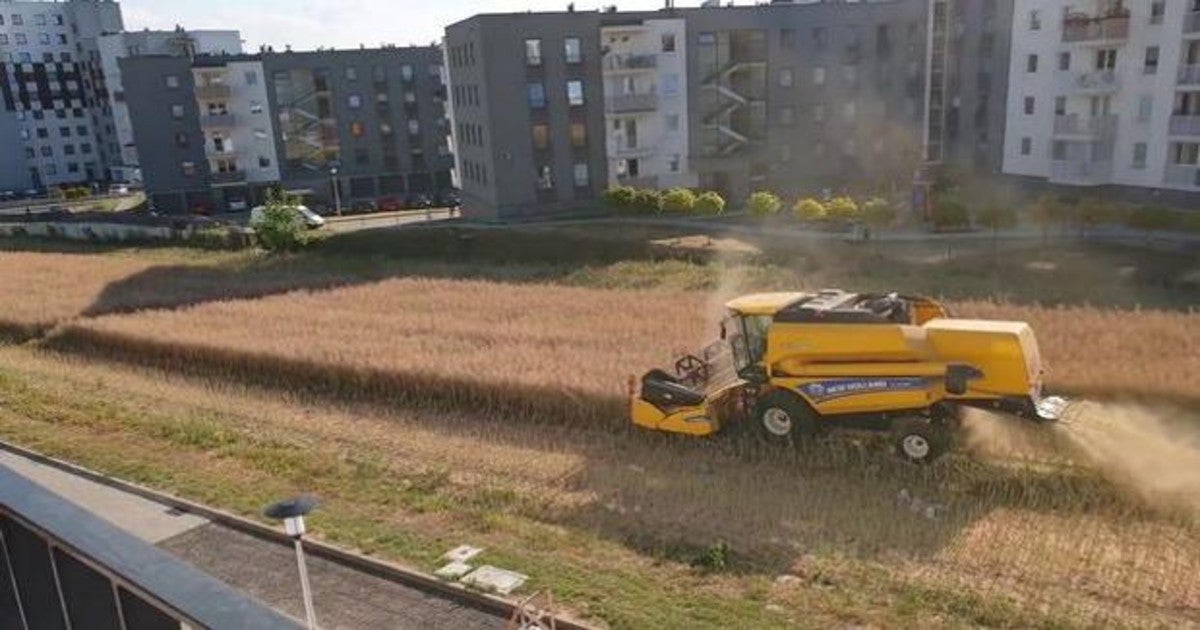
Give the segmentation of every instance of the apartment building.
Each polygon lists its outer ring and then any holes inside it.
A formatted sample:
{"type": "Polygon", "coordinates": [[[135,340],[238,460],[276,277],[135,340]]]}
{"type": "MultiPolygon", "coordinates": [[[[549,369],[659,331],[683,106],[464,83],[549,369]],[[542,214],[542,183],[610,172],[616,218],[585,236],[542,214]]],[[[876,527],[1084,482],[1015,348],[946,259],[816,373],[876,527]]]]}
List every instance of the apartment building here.
{"type": "Polygon", "coordinates": [[[154,31],[148,30],[102,34],[98,40],[102,71],[104,75],[115,134],[115,145],[108,148],[109,167],[112,180],[141,183],[140,163],[133,137],[132,124],[125,98],[119,60],[126,57],[145,55],[167,55],[192,58],[198,55],[225,54],[238,54],[243,51],[239,30],[187,30],[181,27],[166,31],[154,31]]]}
{"type": "Polygon", "coordinates": [[[863,184],[908,186],[920,165],[952,163],[995,172],[1002,160],[1011,3],[988,0],[896,0],[872,2],[778,2],[756,6],[665,8],[657,11],[532,13],[478,15],[447,27],[445,44],[453,110],[455,142],[467,214],[491,219],[561,213],[589,207],[603,188],[615,184],[655,187],[700,186],[739,200],[758,188],[789,194],[863,184]]]}
{"type": "Polygon", "coordinates": [[[449,149],[441,52],[436,46],[307,52],[267,52],[251,55],[198,55],[193,59],[161,55],[133,57],[120,60],[135,140],[147,189],[156,208],[163,212],[228,211],[261,203],[268,189],[277,185],[313,202],[331,206],[420,193],[432,194],[452,185],[453,159],[449,149]]]}
{"type": "Polygon", "coordinates": [[[1200,3],[1195,0],[1159,0],[1132,2],[1093,0],[1072,2],[1016,0],[1013,20],[1008,115],[1003,171],[1067,186],[1111,188],[1116,191],[1162,194],[1162,189],[1200,193],[1200,3]]]}
{"type": "Polygon", "coordinates": [[[107,166],[115,139],[98,41],[103,33],[122,30],[120,7],[112,0],[69,0],[62,2],[21,1],[0,3],[0,96],[4,105],[0,115],[0,156],[0,190],[20,190],[81,183],[109,178],[107,166]]]}

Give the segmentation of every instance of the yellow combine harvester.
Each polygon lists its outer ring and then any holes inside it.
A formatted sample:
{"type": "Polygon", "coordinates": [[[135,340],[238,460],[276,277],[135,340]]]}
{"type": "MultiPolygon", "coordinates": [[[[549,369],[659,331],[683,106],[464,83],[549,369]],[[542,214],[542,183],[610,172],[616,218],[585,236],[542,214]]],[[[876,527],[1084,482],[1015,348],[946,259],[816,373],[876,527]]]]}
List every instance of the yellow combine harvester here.
{"type": "Polygon", "coordinates": [[[697,355],[686,355],[675,362],[673,374],[654,369],[642,377],[640,390],[631,387],[631,416],[637,426],[704,437],[727,428],[751,431],[767,442],[791,443],[826,428],[891,430],[899,455],[915,462],[930,462],[950,448],[952,431],[958,420],[960,406],[979,407],[1038,422],[1057,420],[1067,403],[1060,397],[1042,397],[1043,371],[1035,337],[1028,323],[953,319],[942,305],[928,298],[825,290],[818,293],[775,293],[746,295],[725,304],[729,316],[721,323],[720,340],[697,355]]]}

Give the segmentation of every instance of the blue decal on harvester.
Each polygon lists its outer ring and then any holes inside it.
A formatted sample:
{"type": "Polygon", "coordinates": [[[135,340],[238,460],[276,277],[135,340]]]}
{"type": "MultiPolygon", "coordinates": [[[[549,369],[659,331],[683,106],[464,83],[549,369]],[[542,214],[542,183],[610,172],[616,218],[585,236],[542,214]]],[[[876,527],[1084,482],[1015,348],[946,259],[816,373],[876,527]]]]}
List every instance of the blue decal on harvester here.
{"type": "Polygon", "coordinates": [[[818,402],[852,395],[892,391],[921,390],[927,387],[927,379],[923,377],[889,377],[887,378],[862,378],[829,380],[812,382],[800,386],[800,390],[811,399],[818,402]]]}

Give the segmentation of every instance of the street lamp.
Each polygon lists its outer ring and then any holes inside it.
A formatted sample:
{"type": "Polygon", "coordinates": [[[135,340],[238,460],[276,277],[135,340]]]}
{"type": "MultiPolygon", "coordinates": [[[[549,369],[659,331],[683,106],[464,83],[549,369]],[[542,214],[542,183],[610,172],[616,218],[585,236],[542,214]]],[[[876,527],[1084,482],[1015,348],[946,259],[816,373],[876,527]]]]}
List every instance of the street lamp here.
{"type": "Polygon", "coordinates": [[[330,172],[332,181],[335,207],[335,211],[338,216],[342,215],[340,199],[339,182],[337,178],[338,170],[336,166],[330,167],[330,172]]]}
{"type": "Polygon", "coordinates": [[[301,496],[275,503],[264,510],[264,515],[269,518],[283,521],[286,534],[293,539],[306,615],[307,627],[311,630],[316,630],[317,624],[312,595],[302,545],[302,537],[306,530],[303,517],[312,511],[317,505],[316,500],[310,497],[301,496]]]}

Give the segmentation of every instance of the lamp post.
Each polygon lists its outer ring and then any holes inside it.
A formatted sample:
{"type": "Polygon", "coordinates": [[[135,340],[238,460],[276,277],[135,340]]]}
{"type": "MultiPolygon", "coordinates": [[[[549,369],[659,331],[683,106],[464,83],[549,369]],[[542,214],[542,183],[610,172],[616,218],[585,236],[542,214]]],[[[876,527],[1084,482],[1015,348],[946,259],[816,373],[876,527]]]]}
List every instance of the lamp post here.
{"type": "Polygon", "coordinates": [[[335,206],[335,211],[338,216],[342,216],[340,197],[339,182],[337,178],[338,170],[336,166],[330,168],[335,206]]]}
{"type": "Polygon", "coordinates": [[[266,517],[283,521],[286,534],[293,539],[306,616],[308,630],[317,630],[317,623],[302,544],[302,537],[306,530],[303,517],[312,511],[317,505],[316,499],[302,496],[278,502],[268,507],[263,511],[266,517]]]}

